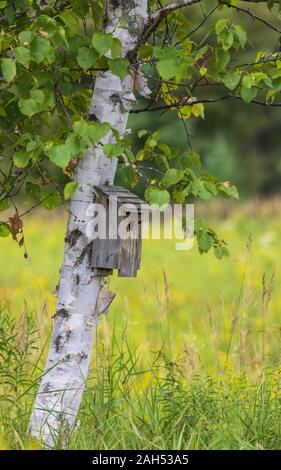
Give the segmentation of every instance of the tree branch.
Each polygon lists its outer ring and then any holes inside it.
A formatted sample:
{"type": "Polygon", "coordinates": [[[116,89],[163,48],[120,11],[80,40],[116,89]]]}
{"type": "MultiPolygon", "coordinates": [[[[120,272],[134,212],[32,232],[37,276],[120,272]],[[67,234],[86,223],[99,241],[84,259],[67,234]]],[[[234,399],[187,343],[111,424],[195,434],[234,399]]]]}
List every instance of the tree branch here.
{"type": "Polygon", "coordinates": [[[144,44],[151,35],[157,28],[163,19],[170,13],[178,9],[195,4],[201,2],[201,0],[179,0],[179,1],[166,6],[156,11],[155,13],[151,14],[139,42],[140,44],[144,44]]]}
{"type": "MultiPolygon", "coordinates": [[[[156,30],[158,26],[165,17],[171,13],[179,9],[183,8],[187,6],[191,6],[201,2],[203,0],[180,0],[169,5],[163,7],[152,14],[150,16],[145,29],[144,30],[139,42],[140,44],[144,44],[155,30],[156,30]]],[[[267,0],[239,0],[240,2],[254,4],[267,3],[267,0]]],[[[227,3],[226,0],[218,0],[218,5],[223,4],[227,6],[232,7],[232,5],[227,3]]],[[[279,0],[274,0],[274,4],[279,4],[279,0]]]]}
{"type": "MultiPolygon", "coordinates": [[[[255,20],[261,22],[274,31],[280,34],[281,34],[281,30],[277,28],[272,24],[265,20],[265,19],[258,16],[251,12],[250,9],[246,9],[238,6],[238,5],[229,4],[224,0],[219,0],[219,4],[228,6],[230,8],[234,9],[238,12],[241,12],[246,14],[250,16],[252,20],[255,20]]],[[[248,1],[248,4],[252,2],[248,0],[239,0],[242,1],[248,1]]],[[[258,3],[257,1],[254,1],[254,3],[258,3]]],[[[258,2],[261,3],[261,0],[258,2]]]]}
{"type": "Polygon", "coordinates": [[[151,17],[154,20],[161,20],[170,13],[178,9],[195,4],[196,3],[198,3],[202,0],[179,0],[179,1],[166,6],[155,12],[151,17]]]}
{"type": "MultiPolygon", "coordinates": [[[[153,108],[149,106],[143,108],[135,109],[131,110],[130,114],[137,114],[145,112],[164,111],[173,108],[177,109],[186,106],[191,106],[195,104],[201,104],[199,103],[207,104],[216,103],[227,100],[232,99],[243,101],[240,95],[229,94],[215,98],[201,99],[191,102],[189,102],[185,99],[176,104],[174,103],[167,105],[162,105],[154,107],[153,108]]],[[[274,103],[270,103],[262,101],[263,100],[253,99],[250,104],[254,104],[267,107],[281,107],[281,102],[274,103]]]]}
{"type": "MultiPolygon", "coordinates": [[[[240,1],[250,3],[258,4],[259,3],[267,3],[268,0],[237,0],[240,1]]],[[[275,5],[276,4],[279,4],[279,0],[274,0],[275,5]]]]}
{"type": "MultiPolygon", "coordinates": [[[[157,24],[165,17],[170,13],[178,9],[184,8],[186,6],[190,6],[197,3],[201,2],[203,0],[179,0],[158,10],[153,14],[151,16],[151,20],[155,22],[159,22],[157,24]]],[[[250,3],[267,3],[267,0],[237,0],[240,1],[250,3]]],[[[224,0],[224,1],[218,0],[218,3],[224,3],[226,6],[228,1],[224,0]]],[[[274,4],[279,4],[279,0],[274,0],[274,4]]],[[[229,4],[230,8],[233,5],[229,4]]]]}

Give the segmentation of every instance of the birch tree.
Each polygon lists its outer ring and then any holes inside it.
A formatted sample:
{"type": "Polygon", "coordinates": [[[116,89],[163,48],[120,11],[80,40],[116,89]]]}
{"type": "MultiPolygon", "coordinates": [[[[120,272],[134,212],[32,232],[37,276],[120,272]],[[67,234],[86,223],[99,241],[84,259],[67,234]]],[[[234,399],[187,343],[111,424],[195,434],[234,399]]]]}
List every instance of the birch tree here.
{"type": "MultiPolygon", "coordinates": [[[[233,20],[233,12],[262,24],[276,33],[277,43],[280,33],[277,16],[279,1],[239,0],[212,1],[196,0],[166,1],[126,0],[66,0],[48,1],[17,0],[0,2],[1,89],[0,102],[1,151],[0,211],[13,208],[13,215],[0,221],[0,236],[12,236],[25,251],[23,217],[26,212],[39,205],[49,210],[70,199],[63,260],[57,290],[58,298],[49,353],[30,421],[29,432],[43,441],[45,447],[54,447],[62,435],[70,434],[74,430],[90,363],[94,333],[100,314],[107,312],[115,295],[106,288],[106,280],[91,264],[91,235],[86,231],[90,216],[88,210],[95,197],[95,185],[113,185],[117,167],[124,178],[124,184],[133,188],[141,178],[146,184],[145,197],[149,203],[183,202],[194,196],[206,201],[217,195],[238,198],[237,188],[228,181],[222,181],[204,171],[199,155],[189,148],[182,154],[161,141],[161,134],[140,129],[139,136],[143,143],[142,150],[135,154],[127,125],[129,113],[172,111],[182,122],[189,139],[189,120],[204,118],[207,104],[236,100],[263,106],[280,106],[278,99],[281,86],[281,56],[279,46],[266,51],[252,50],[246,63],[241,59],[249,43],[246,30],[233,20]],[[15,196],[23,190],[31,207],[21,213],[15,203],[15,196]],[[189,20],[200,3],[204,16],[193,26],[189,20]],[[256,3],[263,3],[263,17],[258,15],[256,3]],[[62,188],[59,172],[68,180],[62,188]]],[[[199,251],[205,253],[212,249],[218,258],[228,255],[227,246],[205,220],[197,220],[195,227],[199,251]]]]}

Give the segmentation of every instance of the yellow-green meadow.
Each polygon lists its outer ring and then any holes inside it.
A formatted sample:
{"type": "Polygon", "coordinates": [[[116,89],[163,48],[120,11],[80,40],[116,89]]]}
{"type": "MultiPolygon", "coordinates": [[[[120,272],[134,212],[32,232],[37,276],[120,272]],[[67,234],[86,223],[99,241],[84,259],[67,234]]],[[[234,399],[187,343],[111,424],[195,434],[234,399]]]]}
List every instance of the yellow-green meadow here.
{"type": "MultiPolygon", "coordinates": [[[[281,256],[281,214],[278,210],[279,201],[247,203],[228,211],[225,206],[212,207],[208,215],[219,235],[229,243],[230,257],[219,260],[211,253],[201,256],[195,247],[189,251],[176,251],[174,240],[144,240],[142,266],[137,279],[109,278],[109,286],[117,295],[108,314],[101,317],[94,346],[91,370],[80,415],[80,426],[69,442],[69,448],[156,448],[166,449],[207,448],[280,448],[280,373],[281,300],[275,287],[281,283],[279,260],[281,256]]],[[[56,302],[55,289],[61,261],[66,217],[62,211],[52,215],[39,212],[25,218],[24,232],[28,257],[24,258],[24,251],[10,238],[1,240],[0,261],[1,265],[2,339],[9,345],[2,354],[1,376],[3,380],[0,408],[2,419],[2,448],[37,448],[39,444],[24,437],[30,408],[46,356],[56,302]],[[15,332],[16,337],[6,341],[15,332]]]]}
{"type": "MultiPolygon", "coordinates": [[[[230,250],[230,257],[218,261],[211,251],[208,255],[199,255],[196,245],[190,251],[177,251],[173,240],[145,240],[143,246],[142,267],[137,279],[108,277],[109,288],[118,293],[109,314],[102,318],[98,329],[103,341],[109,342],[114,324],[116,334],[121,336],[125,329],[129,343],[141,349],[143,356],[152,349],[159,348],[164,340],[172,354],[183,354],[196,372],[198,367],[210,373],[216,372],[218,366],[231,365],[239,370],[245,366],[248,371],[255,372],[262,359],[262,335],[265,346],[263,362],[272,364],[279,361],[281,299],[273,285],[279,285],[281,278],[278,262],[281,256],[281,214],[275,209],[276,203],[248,204],[239,210],[220,215],[219,221],[214,209],[212,225],[227,242],[230,250]],[[269,302],[262,298],[267,295],[271,297],[269,302]]],[[[9,308],[17,317],[25,310],[32,311],[34,315],[40,318],[40,329],[44,323],[47,333],[56,304],[55,288],[59,277],[59,269],[62,258],[65,223],[65,214],[61,212],[50,216],[42,211],[35,215],[26,218],[24,229],[28,259],[24,258],[24,251],[10,238],[2,239],[0,256],[2,269],[0,273],[2,302],[9,304],[9,308]]]]}

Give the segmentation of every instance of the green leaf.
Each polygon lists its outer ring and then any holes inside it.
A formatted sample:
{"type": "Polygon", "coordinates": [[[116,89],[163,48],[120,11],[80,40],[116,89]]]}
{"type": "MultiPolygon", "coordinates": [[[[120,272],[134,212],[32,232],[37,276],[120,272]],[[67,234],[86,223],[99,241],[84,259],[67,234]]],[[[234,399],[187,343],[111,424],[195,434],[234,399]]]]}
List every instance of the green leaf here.
{"type": "Polygon", "coordinates": [[[215,256],[219,259],[223,259],[221,258],[225,257],[229,256],[229,251],[224,245],[220,245],[214,248],[214,250],[215,256]]]}
{"type": "Polygon", "coordinates": [[[196,103],[192,105],[192,112],[193,116],[198,117],[202,117],[200,118],[204,119],[204,104],[202,103],[196,103]]]}
{"type": "Polygon", "coordinates": [[[71,3],[73,11],[80,17],[85,17],[89,9],[89,1],[87,0],[71,0],[71,3]]]}
{"type": "Polygon", "coordinates": [[[67,183],[64,188],[64,196],[65,200],[67,200],[71,199],[72,196],[74,192],[75,192],[79,185],[75,182],[74,181],[67,183]]]}
{"type": "Polygon", "coordinates": [[[153,204],[159,206],[160,208],[170,203],[170,196],[169,191],[151,187],[146,189],[145,193],[145,197],[149,204],[153,204]]]}
{"type": "Polygon", "coordinates": [[[109,33],[95,32],[92,38],[92,44],[93,46],[99,54],[99,55],[103,55],[110,50],[113,44],[113,37],[111,33],[109,33]]]}
{"type": "Polygon", "coordinates": [[[230,60],[230,56],[229,52],[224,50],[225,49],[216,49],[215,54],[215,56],[216,62],[219,68],[225,68],[227,64],[228,64],[230,60]]]}
{"type": "Polygon", "coordinates": [[[230,49],[233,45],[234,41],[234,37],[232,31],[226,31],[220,36],[219,41],[222,45],[224,50],[226,51],[230,49]]]}
{"type": "Polygon", "coordinates": [[[95,65],[98,57],[96,52],[94,49],[86,47],[80,47],[78,51],[77,60],[78,64],[85,70],[87,70],[95,65]]]}
{"type": "Polygon", "coordinates": [[[14,20],[14,16],[15,11],[13,5],[10,3],[6,8],[4,12],[5,13],[5,17],[9,24],[9,25],[13,25],[12,24],[14,20]]]}
{"type": "Polygon", "coordinates": [[[224,182],[219,184],[218,187],[220,191],[220,192],[229,197],[232,197],[236,199],[239,199],[239,194],[237,189],[236,186],[228,182],[224,182]]]}
{"type": "Polygon", "coordinates": [[[146,135],[147,135],[148,131],[144,129],[140,130],[138,133],[138,137],[141,138],[146,135]]]}
{"type": "Polygon", "coordinates": [[[25,46],[30,44],[34,37],[34,33],[31,31],[21,31],[18,36],[18,37],[20,44],[24,45],[25,46]]]}
{"type": "Polygon", "coordinates": [[[235,25],[234,27],[234,31],[235,35],[237,38],[242,48],[244,48],[247,42],[247,34],[245,30],[239,25],[235,25]]]}
{"type": "Polygon", "coordinates": [[[248,104],[256,97],[258,90],[255,88],[246,88],[242,87],[240,93],[242,98],[244,102],[248,104]]]}
{"type": "Polygon", "coordinates": [[[184,172],[185,171],[172,168],[172,169],[167,170],[167,171],[164,176],[162,181],[165,186],[168,187],[176,184],[183,179],[184,173],[184,172]]]}
{"type": "Polygon", "coordinates": [[[75,35],[79,31],[80,27],[80,25],[77,17],[72,11],[66,10],[58,15],[59,17],[67,26],[71,35],[75,35]]]}
{"type": "Polygon", "coordinates": [[[41,140],[36,138],[35,140],[31,140],[27,143],[26,147],[26,151],[31,153],[32,158],[34,158],[35,154],[40,153],[43,147],[43,142],[42,144],[41,140]]]}
{"type": "Polygon", "coordinates": [[[164,143],[158,143],[158,148],[163,152],[166,157],[170,158],[172,155],[172,150],[169,146],[168,144],[164,143]]]}
{"type": "Polygon", "coordinates": [[[204,183],[198,180],[196,180],[192,182],[191,186],[191,190],[194,196],[198,197],[203,200],[206,201],[210,200],[212,196],[212,193],[208,191],[204,185],[204,183]]]}
{"type": "Polygon", "coordinates": [[[60,44],[61,40],[62,40],[65,46],[65,48],[68,52],[70,50],[70,46],[66,35],[66,31],[65,28],[59,25],[56,29],[57,29],[57,33],[53,38],[53,42],[54,40],[56,45],[60,44]]]}
{"type": "Polygon", "coordinates": [[[40,186],[32,182],[27,182],[25,186],[25,189],[26,195],[36,200],[38,200],[40,197],[40,192],[41,194],[40,187],[40,186]]]}
{"type": "Polygon", "coordinates": [[[88,134],[92,142],[92,143],[97,142],[98,142],[104,137],[107,135],[110,129],[110,125],[106,122],[102,122],[104,123],[94,123],[88,124],[88,134]]]}
{"type": "Polygon", "coordinates": [[[179,67],[179,61],[176,57],[172,59],[164,60],[159,60],[157,63],[157,69],[161,77],[165,80],[169,80],[174,77],[175,77],[178,71],[179,67]]]}
{"type": "Polygon", "coordinates": [[[196,234],[203,233],[207,233],[209,229],[209,225],[207,221],[208,220],[202,219],[196,219],[194,225],[196,234]]]}
{"type": "Polygon", "coordinates": [[[4,58],[2,59],[1,60],[1,65],[2,71],[5,81],[9,83],[15,78],[16,74],[16,66],[15,61],[9,58],[4,58]]]}
{"type": "Polygon", "coordinates": [[[18,151],[20,152],[16,152],[13,157],[14,164],[19,168],[25,168],[28,164],[29,163],[30,155],[28,152],[24,151],[18,151]]]}
{"type": "Polygon", "coordinates": [[[43,37],[37,37],[32,41],[31,46],[31,55],[34,60],[38,64],[44,61],[49,55],[51,50],[51,46],[50,43],[48,39],[43,37]]]}
{"type": "Polygon", "coordinates": [[[10,208],[10,204],[8,199],[6,198],[7,199],[3,199],[0,203],[0,212],[4,211],[10,208]]]}
{"type": "Polygon", "coordinates": [[[122,164],[124,165],[119,165],[118,172],[118,176],[121,180],[123,185],[130,188],[131,188],[135,186],[137,182],[136,175],[135,171],[134,170],[131,165],[126,165],[122,164]]]}
{"type": "Polygon", "coordinates": [[[141,59],[145,59],[150,58],[153,54],[153,49],[151,45],[147,44],[144,44],[140,46],[139,51],[139,56],[141,59]]]}
{"type": "Polygon", "coordinates": [[[19,108],[22,114],[27,115],[25,116],[31,117],[38,112],[38,106],[35,100],[31,98],[27,99],[20,99],[18,103],[19,108]]]}
{"type": "Polygon", "coordinates": [[[0,237],[7,237],[11,234],[11,230],[10,226],[6,223],[4,222],[0,222],[0,237]]]}
{"type": "Polygon", "coordinates": [[[256,79],[254,74],[251,74],[243,76],[242,81],[242,87],[245,88],[251,88],[252,86],[256,84],[256,79]]]}
{"type": "Polygon", "coordinates": [[[224,77],[222,81],[224,85],[232,91],[237,87],[240,81],[240,77],[241,77],[239,73],[235,71],[231,70],[224,76],[224,77]]]}
{"type": "Polygon", "coordinates": [[[116,59],[109,59],[108,61],[109,67],[112,73],[115,75],[119,76],[121,80],[125,78],[125,77],[128,73],[129,60],[125,58],[118,58],[116,59]]]}
{"type": "Polygon", "coordinates": [[[216,184],[212,181],[204,181],[204,185],[205,187],[211,194],[216,195],[218,192],[216,184]]]}
{"type": "Polygon", "coordinates": [[[168,60],[175,59],[177,56],[178,51],[176,47],[172,46],[163,48],[158,47],[154,47],[153,50],[153,55],[160,60],[168,60]]]}
{"type": "Polygon", "coordinates": [[[229,22],[229,20],[227,19],[219,19],[216,23],[215,27],[215,31],[217,35],[220,35],[228,24],[229,22]]]}
{"type": "Polygon", "coordinates": [[[93,6],[92,9],[92,15],[96,29],[100,30],[103,26],[105,21],[106,12],[104,8],[104,4],[101,2],[95,2],[94,8],[93,6]]]}
{"type": "Polygon", "coordinates": [[[40,104],[44,103],[45,99],[45,95],[43,91],[41,90],[31,90],[30,94],[32,99],[37,103],[40,104]]]}
{"type": "Polygon", "coordinates": [[[122,47],[121,43],[117,38],[113,38],[113,42],[111,48],[111,55],[112,59],[118,58],[120,55],[122,47]]]}
{"type": "Polygon", "coordinates": [[[48,153],[51,161],[58,166],[62,168],[65,168],[68,164],[70,160],[71,156],[68,146],[65,144],[60,144],[62,145],[58,145],[51,148],[48,153]]]}
{"type": "Polygon", "coordinates": [[[30,51],[26,47],[20,46],[15,49],[16,61],[23,65],[27,68],[29,67],[29,65],[31,58],[30,51]]]}
{"type": "Polygon", "coordinates": [[[202,47],[197,50],[195,54],[194,59],[196,62],[202,59],[207,53],[209,49],[209,45],[206,45],[202,47]]]}
{"type": "Polygon", "coordinates": [[[72,157],[73,156],[83,156],[86,144],[80,140],[78,136],[75,135],[75,133],[72,133],[68,135],[65,145],[66,145],[72,157]]]}
{"type": "MultiPolygon", "coordinates": [[[[176,158],[176,164],[177,168],[184,170],[192,168],[196,170],[201,168],[200,156],[193,158],[193,153],[192,151],[181,154],[181,152],[176,158]],[[197,166],[197,162],[198,164],[200,166],[197,166]]],[[[195,175],[194,178],[195,180],[195,175]]]]}
{"type": "Polygon", "coordinates": [[[86,121],[82,120],[80,121],[76,121],[73,126],[73,129],[76,135],[81,137],[86,136],[88,136],[88,131],[89,125],[86,121]]]}
{"type": "Polygon", "coordinates": [[[110,129],[110,125],[107,123],[89,123],[83,120],[75,122],[73,126],[73,133],[68,136],[67,140],[67,144],[72,154],[80,154],[84,149],[85,145],[93,144],[100,141],[104,137],[105,137],[110,129]]]}
{"type": "Polygon", "coordinates": [[[35,22],[35,27],[37,31],[40,27],[39,32],[41,31],[43,32],[42,36],[45,37],[44,33],[47,33],[47,35],[52,36],[57,32],[58,24],[55,19],[50,16],[43,13],[39,14],[41,15],[37,15],[37,18],[35,22]]]}
{"type": "Polygon", "coordinates": [[[121,144],[119,143],[107,143],[109,144],[105,144],[103,148],[104,154],[108,157],[115,157],[120,156],[123,152],[123,148],[121,144]]]}
{"type": "Polygon", "coordinates": [[[151,138],[149,138],[146,142],[146,146],[147,146],[152,149],[156,147],[157,145],[157,141],[155,139],[151,138]]]}
{"type": "Polygon", "coordinates": [[[203,233],[199,236],[197,236],[199,251],[202,253],[206,253],[209,251],[213,244],[213,238],[210,234],[206,233],[203,233]]]}
{"type": "Polygon", "coordinates": [[[156,65],[158,71],[161,76],[164,80],[169,80],[177,75],[179,68],[180,64],[180,60],[177,56],[177,49],[174,47],[167,47],[162,49],[159,47],[154,47],[153,50],[155,57],[159,59],[156,65]]]}
{"type": "Polygon", "coordinates": [[[60,205],[61,201],[61,198],[59,194],[57,193],[51,193],[46,191],[42,191],[40,199],[42,207],[48,210],[51,210],[60,205]]]}

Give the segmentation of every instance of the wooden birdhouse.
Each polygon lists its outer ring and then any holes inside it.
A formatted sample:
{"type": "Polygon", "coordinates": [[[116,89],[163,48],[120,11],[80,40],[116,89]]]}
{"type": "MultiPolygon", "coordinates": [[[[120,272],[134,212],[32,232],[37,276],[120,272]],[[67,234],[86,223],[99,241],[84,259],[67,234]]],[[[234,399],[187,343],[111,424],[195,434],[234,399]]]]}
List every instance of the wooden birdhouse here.
{"type": "Polygon", "coordinates": [[[104,207],[105,221],[104,233],[93,240],[92,253],[92,266],[98,274],[106,275],[111,274],[113,269],[118,270],[118,276],[125,277],[135,277],[140,266],[142,242],[142,226],[143,214],[148,214],[149,210],[149,206],[137,196],[123,187],[111,186],[94,187],[97,195],[96,202],[104,207]]]}

